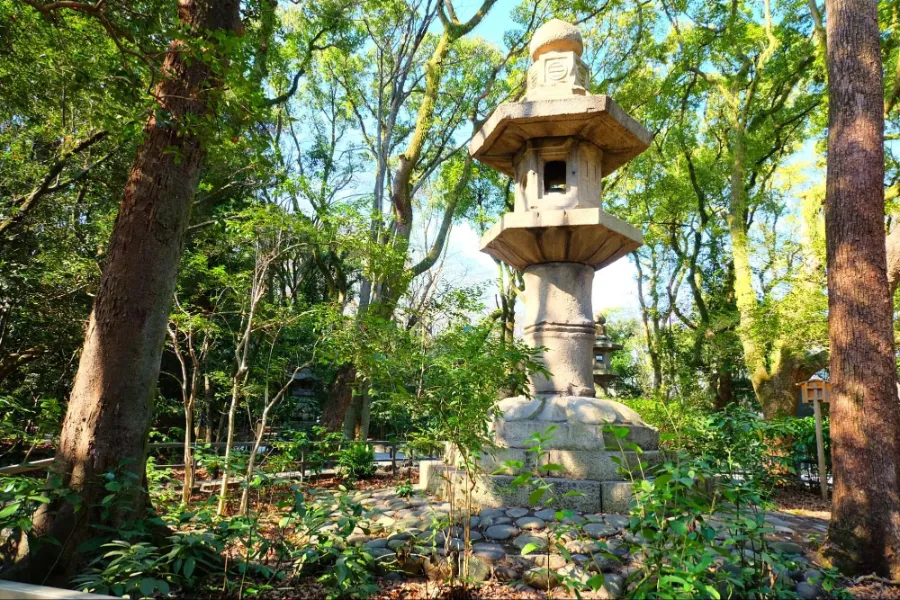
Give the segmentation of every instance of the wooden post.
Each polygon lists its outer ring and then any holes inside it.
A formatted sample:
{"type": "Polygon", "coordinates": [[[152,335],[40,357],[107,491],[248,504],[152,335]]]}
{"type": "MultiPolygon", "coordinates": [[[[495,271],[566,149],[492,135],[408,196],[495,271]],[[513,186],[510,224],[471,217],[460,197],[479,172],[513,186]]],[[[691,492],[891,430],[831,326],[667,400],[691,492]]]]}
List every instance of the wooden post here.
{"type": "Polygon", "coordinates": [[[828,490],[827,467],[825,460],[823,426],[823,422],[821,406],[822,401],[829,404],[832,384],[814,376],[800,386],[803,402],[813,404],[815,423],[817,459],[822,499],[828,501],[828,490]]]}
{"type": "Polygon", "coordinates": [[[817,455],[820,484],[822,499],[828,501],[828,491],[827,468],[825,460],[823,432],[823,422],[820,401],[816,397],[813,401],[815,424],[817,455]]]}

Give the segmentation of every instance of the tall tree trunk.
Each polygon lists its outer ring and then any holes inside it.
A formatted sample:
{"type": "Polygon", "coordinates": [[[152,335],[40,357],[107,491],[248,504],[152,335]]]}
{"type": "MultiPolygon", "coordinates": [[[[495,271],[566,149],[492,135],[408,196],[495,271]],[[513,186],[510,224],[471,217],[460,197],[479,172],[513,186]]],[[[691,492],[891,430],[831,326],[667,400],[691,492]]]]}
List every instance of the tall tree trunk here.
{"type": "Polygon", "coordinates": [[[900,487],[898,481],[900,419],[894,358],[891,296],[887,279],[884,237],[884,137],[882,70],[876,0],[828,0],[826,13],[829,96],[829,131],[825,213],[832,384],[831,423],[834,487],[831,522],[823,554],[846,574],[875,572],[893,578],[900,578],[900,487]]]}
{"type": "Polygon", "coordinates": [[[644,271],[637,252],[633,252],[632,256],[637,272],[638,299],[641,309],[641,316],[651,367],[651,389],[660,396],[665,398],[667,395],[663,389],[663,377],[661,357],[659,346],[660,339],[659,330],[659,307],[658,296],[656,292],[657,282],[656,260],[651,260],[651,271],[648,280],[648,294],[652,303],[648,306],[644,290],[644,271]]]}
{"type": "MultiPolygon", "coordinates": [[[[235,361],[235,370],[232,381],[232,394],[228,410],[228,424],[219,499],[216,516],[223,516],[227,507],[229,479],[232,470],[231,457],[236,424],[235,419],[237,407],[250,373],[250,356],[257,312],[260,303],[268,290],[270,267],[280,252],[277,248],[272,254],[263,254],[261,248],[262,244],[257,240],[255,265],[246,312],[242,318],[241,336],[235,347],[234,355],[235,361]]],[[[248,423],[252,432],[252,422],[248,423]]]]}
{"type": "Polygon", "coordinates": [[[732,370],[723,365],[718,365],[714,378],[716,396],[715,394],[714,406],[717,411],[721,411],[725,410],[727,406],[734,402],[733,375],[732,370]]]}
{"type": "Polygon", "coordinates": [[[371,397],[368,391],[368,387],[363,382],[360,395],[361,399],[360,413],[359,417],[358,426],[356,432],[356,440],[365,441],[369,438],[369,432],[371,417],[371,397]]]}
{"type": "Polygon", "coordinates": [[[353,388],[355,383],[356,373],[355,366],[351,363],[347,363],[338,368],[332,388],[322,414],[321,425],[331,431],[341,431],[347,414],[353,402],[353,388]]]}
{"type": "Polygon", "coordinates": [[[182,503],[187,507],[190,503],[194,480],[194,464],[192,452],[193,410],[193,403],[184,405],[185,423],[185,430],[183,450],[184,470],[184,474],[182,494],[182,503]]]}
{"type": "Polygon", "coordinates": [[[732,116],[730,139],[732,166],[730,188],[730,201],[727,221],[730,235],[734,270],[734,292],[740,319],[737,331],[752,386],[767,418],[779,415],[784,416],[781,406],[771,404],[772,399],[779,400],[781,395],[777,390],[772,389],[773,383],[764,351],[764,345],[760,337],[762,328],[758,318],[759,306],[753,283],[750,256],[750,243],[747,228],[747,194],[745,188],[746,165],[745,127],[738,113],[732,116]]]}
{"type": "Polygon", "coordinates": [[[766,419],[770,420],[795,414],[797,378],[805,373],[804,364],[789,345],[789,341],[780,338],[773,341],[772,348],[767,351],[763,336],[764,326],[760,321],[760,306],[753,284],[753,274],[751,266],[750,240],[747,228],[747,195],[744,185],[746,172],[745,161],[745,132],[743,123],[735,118],[731,128],[732,162],[730,207],[727,219],[730,233],[734,274],[733,283],[736,304],[740,319],[737,331],[752,386],[766,419]]]}
{"type": "MultiPolygon", "coordinates": [[[[144,516],[148,500],[140,485],[145,471],[147,441],[166,328],[192,198],[205,152],[199,135],[184,124],[207,118],[212,92],[221,84],[211,65],[190,55],[186,41],[177,39],[170,44],[154,94],[159,106],[144,128],[144,140],[134,160],[109,245],[108,259],[86,332],[86,338],[62,430],[54,468],[64,484],[79,493],[84,507],[76,512],[74,503],[62,502],[40,512],[35,519],[35,533],[55,538],[61,545],[43,544],[19,575],[25,580],[66,583],[82,564],[85,556],[76,550],[81,543],[97,534],[89,526],[100,522],[99,503],[106,494],[104,474],[121,469],[136,476],[136,483],[126,498],[114,505],[103,525],[114,528],[144,516]],[[157,115],[166,115],[165,121],[157,121],[157,115]]],[[[215,30],[237,33],[240,25],[239,1],[179,0],[179,19],[196,36],[215,30]]],[[[210,35],[206,42],[216,44],[216,38],[210,35]]]]}
{"type": "Polygon", "coordinates": [[[213,417],[214,413],[213,408],[214,397],[211,377],[207,374],[204,374],[204,394],[206,410],[206,424],[204,441],[210,444],[213,440],[213,434],[214,428],[213,417]]]}
{"type": "MultiPolygon", "coordinates": [[[[482,4],[467,22],[459,22],[450,1],[438,3],[438,11],[443,29],[430,58],[424,65],[424,92],[417,108],[415,125],[406,148],[397,158],[392,181],[390,202],[393,210],[393,219],[390,241],[398,255],[408,256],[414,216],[413,181],[429,136],[433,130],[438,97],[446,60],[454,43],[477,27],[497,0],[482,0],[482,4]]],[[[456,185],[444,213],[435,242],[422,260],[408,269],[400,265],[401,272],[375,282],[365,277],[361,284],[361,313],[370,303],[373,313],[387,319],[392,318],[400,298],[405,294],[412,279],[431,268],[442,252],[446,242],[459,199],[468,182],[471,172],[472,159],[467,155],[462,174],[456,185]]],[[[329,411],[341,410],[344,433],[361,429],[367,435],[370,398],[365,393],[352,397],[346,394],[329,402],[329,411]]],[[[386,145],[384,151],[379,153],[373,213],[372,234],[377,235],[380,225],[383,182],[386,177],[386,145]]],[[[336,415],[331,415],[330,422],[336,424],[336,415]]]]}

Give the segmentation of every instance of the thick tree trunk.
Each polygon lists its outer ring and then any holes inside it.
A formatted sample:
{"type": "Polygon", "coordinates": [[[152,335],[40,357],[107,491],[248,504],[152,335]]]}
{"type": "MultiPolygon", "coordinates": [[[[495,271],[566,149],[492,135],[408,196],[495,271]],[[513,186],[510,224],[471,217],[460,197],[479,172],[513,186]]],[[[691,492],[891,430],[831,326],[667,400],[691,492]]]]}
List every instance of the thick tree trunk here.
{"type": "Polygon", "coordinates": [[[827,0],[827,48],[829,91],[829,129],[826,200],[825,206],[832,392],[831,423],[834,487],[831,522],[823,555],[847,574],[875,572],[893,578],[900,578],[900,489],[898,475],[900,419],[894,358],[891,296],[887,279],[884,237],[884,179],[882,70],[876,0],[827,0]]]}
{"type": "Polygon", "coordinates": [[[360,420],[363,408],[363,399],[361,394],[357,393],[353,394],[353,387],[350,391],[351,396],[351,400],[344,417],[342,428],[342,432],[345,438],[352,440],[356,439],[360,420]]]}
{"type": "MultiPolygon", "coordinates": [[[[141,489],[146,461],[146,446],[164,338],[190,206],[205,153],[200,138],[183,123],[205,118],[209,107],[210,90],[218,85],[210,65],[195,58],[188,61],[185,41],[172,41],[154,94],[160,106],[144,128],[145,139],[135,158],[111,237],[107,263],[86,332],[86,338],[61,434],[54,468],[65,484],[80,494],[84,507],[77,512],[71,503],[59,503],[35,517],[36,532],[56,539],[61,545],[43,544],[20,575],[23,579],[67,584],[71,575],[81,567],[84,556],[76,551],[83,541],[102,534],[90,527],[100,523],[99,503],[107,492],[103,475],[120,469],[134,475],[133,486],[126,497],[111,506],[111,517],[102,521],[103,526],[116,527],[143,517],[148,500],[141,489]],[[167,114],[166,121],[156,121],[160,114],[167,114]]],[[[238,0],[203,1],[179,0],[179,19],[200,36],[204,30],[237,31],[240,24],[238,0]]]]}
{"type": "Polygon", "coordinates": [[[715,375],[715,391],[716,393],[714,406],[717,411],[723,411],[728,406],[734,402],[733,375],[731,369],[720,365],[717,369],[715,375]]]}
{"type": "Polygon", "coordinates": [[[798,390],[794,375],[795,371],[792,364],[783,365],[782,367],[760,382],[754,382],[754,388],[761,405],[764,418],[768,421],[780,418],[795,416],[798,390]]]}
{"type": "Polygon", "coordinates": [[[367,440],[369,436],[370,423],[371,419],[371,397],[366,386],[360,395],[361,397],[361,403],[359,420],[356,432],[356,439],[363,441],[367,440]]]}
{"type": "Polygon", "coordinates": [[[341,366],[336,373],[334,382],[322,415],[321,424],[330,431],[341,431],[347,414],[353,402],[353,391],[356,375],[356,370],[353,364],[348,363],[341,366]]]}

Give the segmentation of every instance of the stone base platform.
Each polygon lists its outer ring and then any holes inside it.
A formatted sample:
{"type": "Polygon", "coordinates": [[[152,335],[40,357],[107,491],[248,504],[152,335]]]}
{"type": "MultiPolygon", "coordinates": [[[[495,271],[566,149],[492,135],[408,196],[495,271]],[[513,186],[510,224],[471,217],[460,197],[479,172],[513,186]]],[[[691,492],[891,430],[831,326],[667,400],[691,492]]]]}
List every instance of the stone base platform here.
{"type": "MultiPolygon", "coordinates": [[[[533,398],[515,397],[502,400],[498,405],[501,413],[492,424],[496,447],[480,458],[480,474],[476,475],[471,500],[474,507],[530,506],[528,497],[533,488],[529,485],[514,487],[510,484],[520,472],[538,473],[552,488],[554,499],[552,508],[589,512],[627,512],[631,496],[632,480],[647,477],[649,469],[663,461],[663,455],[658,450],[658,430],[644,423],[635,411],[616,401],[582,396],[539,396],[533,398]],[[540,456],[532,449],[536,433],[550,438],[543,443],[544,453],[540,456]],[[547,464],[557,465],[553,470],[542,468],[547,464]],[[567,497],[566,492],[579,492],[567,497]]],[[[448,452],[444,462],[434,461],[421,463],[420,487],[460,505],[466,501],[462,491],[471,485],[452,452],[448,452]]]]}
{"type": "Polygon", "coordinates": [[[623,481],[642,478],[647,475],[640,467],[640,463],[646,463],[649,468],[663,460],[658,450],[659,437],[658,430],[646,424],[635,411],[613,400],[579,396],[541,396],[533,398],[515,397],[502,400],[499,404],[500,414],[492,425],[497,447],[481,458],[481,469],[487,473],[505,472],[509,476],[518,472],[509,468],[508,462],[521,463],[524,469],[531,472],[542,472],[542,466],[551,463],[562,468],[544,474],[567,479],[602,481],[623,481]],[[550,438],[543,442],[544,454],[540,459],[532,449],[537,434],[550,438]],[[625,466],[630,473],[622,473],[625,466]]]}
{"type": "MultiPolygon", "coordinates": [[[[550,506],[554,510],[568,509],[582,512],[605,513],[627,513],[631,497],[632,481],[605,481],[551,477],[543,477],[544,481],[550,484],[554,499],[550,506]],[[566,492],[578,492],[578,495],[566,496],[566,492]]],[[[472,510],[513,506],[532,507],[528,497],[533,488],[528,485],[513,487],[509,484],[516,478],[511,475],[477,474],[475,478],[475,486],[471,493],[472,510]]],[[[440,461],[421,461],[419,488],[449,501],[461,509],[465,504],[465,491],[471,484],[462,470],[446,465],[440,461]]],[[[546,508],[542,503],[531,508],[546,508]]]]}
{"type": "Polygon", "coordinates": [[[498,446],[510,448],[526,448],[531,446],[530,437],[536,433],[544,433],[553,425],[552,439],[545,444],[545,448],[576,450],[623,450],[625,444],[632,442],[645,451],[654,451],[658,449],[658,430],[646,424],[635,411],[616,401],[584,396],[511,397],[500,401],[498,408],[502,414],[492,424],[498,446]],[[609,431],[610,427],[627,429],[627,436],[621,439],[609,431]]]}

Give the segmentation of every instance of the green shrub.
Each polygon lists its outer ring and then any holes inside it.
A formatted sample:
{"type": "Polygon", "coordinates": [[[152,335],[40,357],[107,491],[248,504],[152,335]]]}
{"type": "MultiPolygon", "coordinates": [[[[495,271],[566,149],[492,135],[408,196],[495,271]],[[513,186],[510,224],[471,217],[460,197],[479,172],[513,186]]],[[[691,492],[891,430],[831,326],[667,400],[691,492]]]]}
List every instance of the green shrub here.
{"type": "Polygon", "coordinates": [[[339,451],[338,456],[338,465],[343,473],[351,480],[364,479],[371,477],[375,472],[376,467],[373,447],[363,442],[350,443],[339,451]]]}
{"type": "MultiPolygon", "coordinates": [[[[807,451],[808,435],[802,435],[807,425],[802,418],[768,422],[756,413],[732,406],[728,410],[703,416],[673,433],[664,434],[661,439],[682,450],[667,454],[668,460],[649,472],[644,461],[636,467],[640,472],[622,471],[635,479],[631,510],[632,552],[644,554],[644,566],[633,580],[629,595],[636,598],[714,597],[719,598],[777,598],[794,596],[794,584],[788,574],[800,567],[792,557],[778,553],[765,537],[775,532],[765,519],[772,487],[787,473],[792,473],[796,455],[807,451]],[[793,439],[792,451],[783,441],[793,439]]],[[[641,453],[641,449],[625,440],[626,428],[608,427],[604,430],[620,441],[620,449],[641,453]]],[[[829,570],[823,584],[826,590],[833,590],[836,572],[829,570]]]]}
{"type": "MultiPolygon", "coordinates": [[[[806,463],[814,470],[818,471],[815,425],[815,417],[804,417],[802,418],[787,418],[776,421],[772,424],[782,430],[791,441],[789,460],[795,468],[799,468],[802,463],[806,463]]],[[[825,418],[823,422],[823,440],[826,468],[829,474],[831,471],[831,452],[829,419],[825,418]]]]}
{"type": "MultiPolygon", "coordinates": [[[[679,431],[675,441],[668,445],[687,450],[694,457],[706,457],[716,460],[724,473],[753,479],[760,485],[767,489],[773,486],[794,483],[797,470],[803,462],[813,468],[817,468],[814,418],[798,418],[790,417],[766,422],[760,414],[735,406],[729,406],[725,411],[704,415],[694,419],[693,423],[679,431]]],[[[830,473],[830,445],[827,419],[823,428],[827,469],[830,473]]]]}
{"type": "MultiPolygon", "coordinates": [[[[686,431],[690,429],[709,415],[708,409],[688,401],[672,401],[666,402],[659,398],[646,397],[622,399],[622,402],[637,412],[645,422],[659,429],[662,434],[673,434],[673,440],[682,437],[686,431]]],[[[671,447],[675,445],[671,444],[667,445],[671,447]]]]}
{"type": "Polygon", "coordinates": [[[638,536],[631,551],[644,554],[644,566],[633,582],[632,596],[638,598],[707,597],[735,598],[740,597],[769,598],[791,596],[794,584],[787,573],[799,567],[791,559],[778,553],[769,544],[765,536],[775,532],[765,521],[765,512],[768,506],[764,493],[753,479],[734,479],[722,474],[721,463],[714,457],[691,457],[683,452],[674,460],[666,462],[655,471],[656,479],[636,481],[631,512],[631,531],[638,536]]]}
{"type": "Polygon", "coordinates": [[[145,542],[135,542],[115,541],[103,546],[105,552],[91,562],[91,566],[87,572],[73,579],[73,583],[77,589],[106,595],[147,597],[158,593],[164,595],[169,593],[172,580],[171,573],[163,566],[164,558],[157,547],[145,542]]]}
{"type": "Polygon", "coordinates": [[[414,490],[411,481],[407,480],[396,487],[395,493],[398,497],[405,498],[409,498],[412,494],[414,490]]]}
{"type": "Polygon", "coordinates": [[[348,543],[347,539],[362,522],[363,506],[349,499],[343,486],[336,494],[312,492],[308,500],[298,486],[292,486],[293,498],[280,506],[287,514],[277,523],[282,532],[277,538],[285,540],[295,537],[306,541],[301,545],[286,545],[276,551],[279,557],[279,564],[285,558],[299,576],[316,574],[318,579],[326,588],[327,598],[358,598],[370,595],[376,591],[373,574],[374,560],[368,548],[348,543]],[[332,514],[339,511],[340,517],[335,521],[332,514]]]}
{"type": "Polygon", "coordinates": [[[207,532],[180,532],[168,538],[169,543],[161,548],[144,541],[137,542],[116,540],[102,546],[100,555],[92,560],[87,571],[73,579],[74,587],[82,591],[121,596],[140,597],[151,596],[157,593],[164,596],[168,594],[172,586],[194,588],[200,580],[199,573],[208,573],[219,568],[217,554],[222,550],[223,544],[215,534],[207,532]]]}
{"type": "Polygon", "coordinates": [[[315,474],[320,473],[328,462],[337,452],[340,445],[345,441],[341,433],[329,432],[323,427],[315,426],[309,431],[288,430],[282,433],[282,439],[276,443],[278,452],[273,454],[267,461],[268,467],[277,471],[291,470],[299,467],[300,463],[304,463],[306,472],[315,474]]]}

